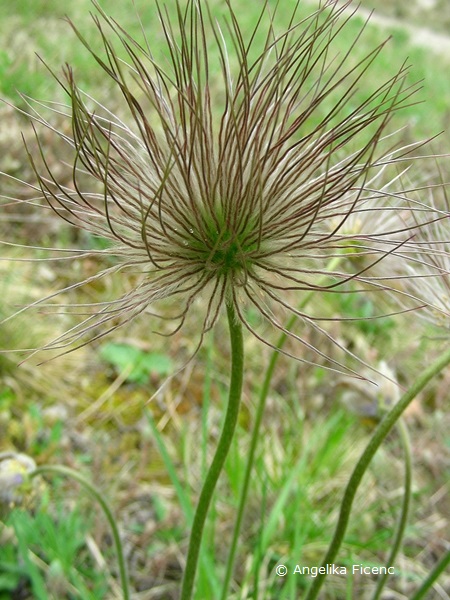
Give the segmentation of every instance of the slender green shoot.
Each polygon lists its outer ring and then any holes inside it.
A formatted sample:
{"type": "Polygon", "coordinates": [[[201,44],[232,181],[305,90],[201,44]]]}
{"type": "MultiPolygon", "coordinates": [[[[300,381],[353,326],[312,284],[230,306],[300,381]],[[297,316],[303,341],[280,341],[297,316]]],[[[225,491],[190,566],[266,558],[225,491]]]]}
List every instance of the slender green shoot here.
{"type": "Polygon", "coordinates": [[[193,521],[194,512],[192,504],[189,497],[178,476],[176,470],[175,465],[171,458],[163,437],[156,424],[150,411],[146,410],[146,416],[159,451],[170,479],[173,485],[182,509],[186,520],[189,524],[193,521]]]}
{"type": "MultiPolygon", "coordinates": [[[[247,501],[249,488],[261,426],[271,382],[280,353],[288,337],[286,333],[282,333],[279,338],[271,355],[269,363],[261,389],[252,432],[246,467],[232,539],[228,556],[227,564],[222,593],[221,600],[227,600],[228,596],[228,591],[233,573],[240,531],[247,501]]],[[[308,292],[300,303],[299,310],[304,309],[313,296],[313,292],[308,292]]],[[[343,258],[337,257],[330,261],[327,271],[334,271],[343,258]]],[[[294,325],[297,319],[297,314],[292,314],[286,325],[286,330],[290,331],[294,325]]]]}
{"type": "MultiPolygon", "coordinates": [[[[404,491],[402,504],[394,538],[386,565],[389,568],[394,565],[398,553],[401,547],[407,523],[412,493],[412,454],[410,438],[407,426],[403,418],[399,418],[397,425],[397,429],[399,433],[404,455],[404,491]]],[[[389,577],[388,568],[385,574],[379,576],[374,594],[372,600],[377,600],[379,599],[389,577]]]]}
{"type": "MultiPolygon", "coordinates": [[[[360,483],[372,459],[376,452],[407,407],[427,384],[450,363],[450,349],[448,349],[416,379],[412,385],[380,423],[357,464],[347,485],[341,505],[340,514],[334,535],[322,564],[325,568],[327,563],[333,563],[344,538],[349,520],[354,499],[360,483]]],[[[319,573],[312,584],[304,600],[314,600],[318,595],[326,575],[319,573]]]]}
{"type": "Polygon", "coordinates": [[[450,549],[448,549],[441,559],[434,568],[411,599],[412,600],[422,600],[426,595],[440,575],[441,575],[450,564],[450,549]]]}
{"type": "Polygon", "coordinates": [[[227,309],[231,346],[231,372],[228,405],[222,431],[217,448],[201,492],[193,522],[180,600],[191,600],[193,593],[198,560],[205,522],[210,505],[218,479],[222,471],[235,431],[239,413],[242,391],[244,367],[244,354],[242,328],[241,322],[237,320],[234,307],[231,301],[227,301],[227,309]]]}

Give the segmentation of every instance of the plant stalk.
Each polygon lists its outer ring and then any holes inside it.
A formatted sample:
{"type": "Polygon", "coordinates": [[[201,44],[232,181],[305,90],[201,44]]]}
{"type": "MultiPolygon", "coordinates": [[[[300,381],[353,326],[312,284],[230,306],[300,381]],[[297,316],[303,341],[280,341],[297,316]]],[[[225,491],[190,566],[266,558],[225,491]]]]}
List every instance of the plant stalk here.
{"type": "MultiPolygon", "coordinates": [[[[412,385],[380,423],[357,464],[347,485],[342,502],[338,521],[334,535],[322,564],[323,567],[333,562],[342,543],[350,517],[352,505],[359,485],[374,455],[403,412],[428,383],[450,363],[450,349],[448,349],[416,379],[412,385]]],[[[305,600],[314,600],[318,594],[326,576],[325,574],[319,573],[310,587],[305,600]]]]}
{"type": "MultiPolygon", "coordinates": [[[[236,556],[238,541],[245,509],[257,445],[263,416],[273,374],[282,349],[287,339],[287,334],[282,332],[271,355],[268,367],[264,379],[260,394],[253,427],[244,478],[240,495],[239,505],[234,528],[232,540],[228,556],[226,571],[222,593],[221,600],[227,600],[229,587],[233,573],[236,556]]],[[[299,306],[299,310],[304,309],[313,296],[315,292],[309,292],[304,297],[299,306]]],[[[327,270],[332,271],[337,268],[343,257],[337,257],[330,261],[327,270]]],[[[296,314],[293,314],[286,324],[285,329],[289,331],[293,326],[298,318],[296,314]]],[[[320,283],[324,277],[318,282],[320,283]]]]}
{"type": "Polygon", "coordinates": [[[205,522],[209,508],[218,479],[221,473],[234,436],[238,418],[242,392],[244,365],[244,355],[242,326],[236,317],[233,302],[227,301],[227,310],[231,347],[231,369],[230,384],[227,410],[221,434],[215,454],[205,480],[194,516],[181,592],[180,600],[191,600],[193,595],[196,571],[205,522]]]}
{"type": "MultiPolygon", "coordinates": [[[[386,565],[387,568],[393,566],[398,553],[401,547],[407,523],[412,493],[412,454],[410,438],[407,426],[403,418],[399,418],[397,425],[397,429],[399,433],[404,455],[404,491],[401,509],[399,516],[392,546],[386,565]]],[[[374,594],[372,600],[379,600],[382,592],[389,577],[389,574],[386,568],[386,573],[379,576],[374,594]]]]}
{"type": "Polygon", "coordinates": [[[430,589],[434,583],[450,564],[450,548],[443,556],[433,569],[417,591],[411,599],[412,600],[422,600],[430,589]]]}

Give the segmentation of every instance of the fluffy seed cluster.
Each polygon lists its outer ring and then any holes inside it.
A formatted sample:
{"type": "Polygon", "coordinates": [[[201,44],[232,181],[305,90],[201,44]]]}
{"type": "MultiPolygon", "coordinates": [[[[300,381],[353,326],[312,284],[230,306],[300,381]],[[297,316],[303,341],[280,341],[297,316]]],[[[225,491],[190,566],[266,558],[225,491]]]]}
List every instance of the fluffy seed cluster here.
{"type": "MultiPolygon", "coordinates": [[[[406,291],[413,297],[423,302],[425,310],[420,311],[420,317],[437,327],[447,336],[449,332],[450,300],[450,200],[445,191],[445,187],[439,187],[437,191],[431,198],[431,205],[436,216],[435,220],[423,228],[418,220],[419,232],[415,239],[417,249],[416,260],[409,262],[406,268],[409,275],[406,279],[406,291]]],[[[415,219],[420,219],[420,215],[413,214],[415,219]]]]}
{"type": "MultiPolygon", "coordinates": [[[[112,241],[105,253],[116,261],[113,266],[74,286],[127,270],[137,274],[135,286],[125,295],[107,303],[82,306],[80,323],[50,344],[46,348],[73,348],[99,337],[146,311],[159,300],[177,298],[176,331],[180,328],[200,297],[203,309],[200,330],[202,335],[214,325],[225,302],[233,303],[237,314],[248,329],[261,338],[246,316],[249,305],[279,330],[284,330],[278,309],[295,313],[305,324],[326,335],[314,313],[301,312],[291,300],[294,291],[299,302],[305,294],[347,289],[350,282],[364,292],[398,290],[387,281],[371,275],[371,267],[397,254],[404,256],[412,233],[398,218],[392,226],[391,214],[413,209],[406,192],[395,190],[395,182],[375,189],[372,184],[387,166],[407,161],[413,148],[387,149],[388,125],[393,114],[408,103],[413,90],[405,85],[406,67],[375,89],[370,89],[370,70],[383,45],[361,60],[354,60],[355,39],[342,54],[333,52],[334,41],[348,26],[350,1],[344,7],[333,1],[323,2],[313,14],[300,18],[301,2],[297,2],[288,23],[278,32],[278,14],[264,1],[259,20],[250,32],[241,26],[229,0],[224,0],[225,16],[218,20],[206,1],[175,1],[172,13],[156,3],[165,50],[153,49],[144,26],[142,43],[132,38],[96,4],[98,15],[94,17],[104,49],[97,53],[73,24],[74,31],[104,73],[120,91],[128,111],[127,122],[79,90],[73,70],[67,66],[60,82],[70,99],[71,134],[56,129],[36,111],[32,116],[37,130],[43,126],[65,141],[73,150],[72,179],[70,186],[59,182],[38,131],[38,153],[28,152],[44,198],[57,215],[79,228],[112,241]],[[364,265],[353,271],[333,260],[348,256],[351,250],[365,255],[364,265]],[[362,232],[348,224],[381,220],[385,214],[385,228],[362,232]]],[[[310,345],[304,337],[291,334],[303,344],[310,345]]]]}

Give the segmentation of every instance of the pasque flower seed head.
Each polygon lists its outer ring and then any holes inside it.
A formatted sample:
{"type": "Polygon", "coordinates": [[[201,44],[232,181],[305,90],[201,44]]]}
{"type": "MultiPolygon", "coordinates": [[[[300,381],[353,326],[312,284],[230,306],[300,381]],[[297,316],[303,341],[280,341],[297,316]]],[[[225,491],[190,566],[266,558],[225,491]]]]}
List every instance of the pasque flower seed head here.
{"type": "MultiPolygon", "coordinates": [[[[67,65],[60,83],[71,102],[66,114],[72,131],[54,129],[38,108],[31,112],[40,151],[28,151],[44,199],[59,216],[81,229],[111,241],[111,246],[104,252],[117,263],[68,289],[128,270],[139,275],[131,291],[106,303],[87,305],[78,310],[85,316],[70,330],[48,344],[45,348],[75,348],[103,335],[143,313],[160,300],[177,298],[176,331],[182,326],[198,298],[203,298],[200,337],[215,324],[225,301],[231,301],[244,325],[265,342],[246,317],[249,305],[279,330],[284,330],[278,309],[296,313],[306,325],[327,336],[315,314],[296,310],[292,292],[300,302],[305,293],[343,289],[351,281],[381,291],[389,287],[370,275],[370,262],[351,274],[340,266],[329,271],[329,261],[361,246],[361,237],[344,226],[358,210],[377,214],[391,203],[393,191],[375,193],[369,184],[390,164],[408,160],[412,147],[393,151],[387,127],[393,114],[408,103],[413,90],[405,85],[406,67],[375,88],[370,82],[370,70],[384,44],[360,60],[353,57],[359,34],[345,52],[334,51],[335,42],[349,23],[344,8],[333,1],[324,2],[310,16],[300,19],[298,2],[283,29],[278,26],[279,14],[265,1],[254,29],[246,30],[229,0],[224,2],[226,17],[217,19],[207,1],[175,1],[173,12],[156,2],[165,51],[152,47],[154,33],[144,30],[142,43],[133,38],[95,3],[98,13],[94,18],[104,49],[97,52],[72,23],[75,33],[94,58],[98,67],[121,93],[129,115],[121,118],[80,90],[73,70],[67,65]],[[72,150],[72,183],[64,184],[57,176],[41,134],[42,128],[63,139],[72,150]],[[87,192],[87,178],[94,182],[87,192]],[[362,81],[369,87],[361,93],[362,81]]],[[[396,226],[391,239],[387,230],[381,234],[384,242],[370,252],[375,265],[401,248],[403,255],[411,233],[396,226]]],[[[403,210],[401,190],[389,210],[403,210]]],[[[290,335],[309,347],[304,336],[290,335]]]]}

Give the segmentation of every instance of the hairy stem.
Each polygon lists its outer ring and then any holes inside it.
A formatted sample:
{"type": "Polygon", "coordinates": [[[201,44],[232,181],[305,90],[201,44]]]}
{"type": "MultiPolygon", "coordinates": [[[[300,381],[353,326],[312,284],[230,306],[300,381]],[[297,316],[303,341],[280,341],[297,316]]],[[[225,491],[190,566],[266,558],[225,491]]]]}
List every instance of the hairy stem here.
{"type": "Polygon", "coordinates": [[[195,577],[205,521],[217,482],[224,465],[236,428],[240,405],[242,391],[244,362],[244,356],[242,326],[236,317],[234,308],[230,300],[227,304],[227,310],[231,347],[231,372],[227,411],[217,449],[206,477],[200,496],[194,517],[188,551],[186,564],[180,599],[185,600],[192,600],[195,577]]]}
{"type": "MultiPolygon", "coordinates": [[[[341,505],[340,514],[334,535],[322,564],[325,568],[327,563],[333,563],[344,537],[351,512],[352,505],[359,485],[374,455],[388,434],[404,411],[424,387],[441,371],[450,363],[450,349],[448,349],[416,379],[412,385],[380,423],[357,464],[347,485],[341,505]]],[[[305,600],[313,600],[317,597],[326,575],[319,573],[312,583],[305,600]]]]}
{"type": "Polygon", "coordinates": [[[44,465],[36,468],[30,475],[30,478],[38,475],[55,474],[65,476],[77,481],[93,496],[100,506],[110,525],[116,550],[118,562],[120,579],[124,600],[130,600],[129,584],[122,543],[120,537],[118,528],[112,511],[105,499],[99,490],[81,474],[74,470],[61,465],[44,465]]]}
{"type": "MultiPolygon", "coordinates": [[[[280,336],[272,353],[260,393],[251,439],[246,467],[233,534],[232,540],[228,556],[225,578],[221,596],[221,600],[227,600],[229,587],[233,572],[238,542],[247,499],[251,475],[253,468],[256,449],[259,438],[260,429],[272,378],[280,354],[279,350],[283,347],[287,339],[287,334],[283,332],[280,336]]],[[[314,292],[309,292],[304,297],[298,308],[301,310],[305,308],[313,296],[314,292]]],[[[327,270],[332,271],[336,268],[343,258],[337,257],[330,261],[327,270]]],[[[296,314],[293,314],[286,324],[285,329],[289,331],[293,326],[298,318],[296,314]]],[[[324,277],[318,281],[320,283],[324,277]]]]}
{"type": "MultiPolygon", "coordinates": [[[[388,568],[394,565],[395,560],[400,549],[403,539],[407,523],[412,491],[412,456],[410,439],[408,429],[404,419],[400,418],[397,424],[397,428],[399,433],[404,455],[404,491],[402,505],[395,533],[394,539],[386,566],[388,568]]],[[[387,571],[378,578],[377,585],[372,600],[378,600],[390,575],[387,571]]]]}
{"type": "MultiPolygon", "coordinates": [[[[261,390],[254,423],[246,467],[234,529],[233,536],[228,556],[226,572],[222,591],[221,600],[227,600],[228,596],[228,591],[234,567],[239,536],[246,504],[251,476],[257,444],[259,439],[260,428],[271,381],[275,367],[279,357],[279,352],[273,350],[261,390]]],[[[284,344],[288,334],[282,333],[277,344],[277,348],[281,348],[284,344]]],[[[288,329],[293,325],[297,317],[294,314],[290,319],[286,327],[288,329]]]]}

